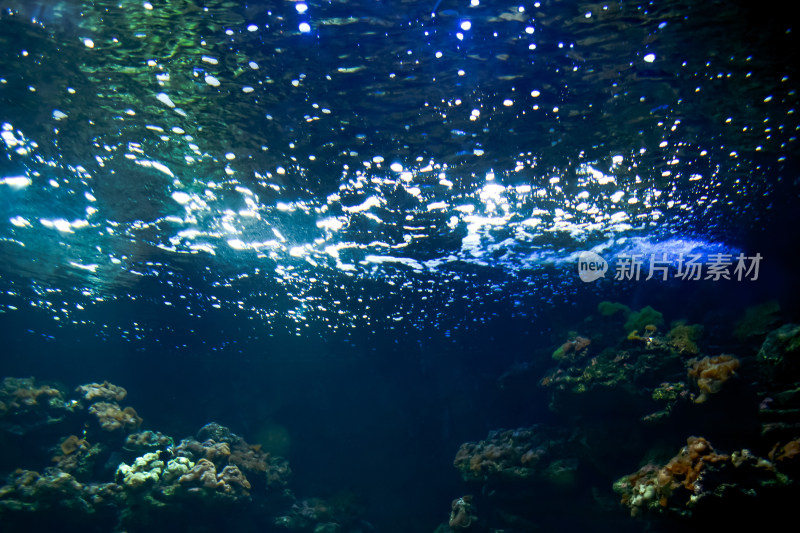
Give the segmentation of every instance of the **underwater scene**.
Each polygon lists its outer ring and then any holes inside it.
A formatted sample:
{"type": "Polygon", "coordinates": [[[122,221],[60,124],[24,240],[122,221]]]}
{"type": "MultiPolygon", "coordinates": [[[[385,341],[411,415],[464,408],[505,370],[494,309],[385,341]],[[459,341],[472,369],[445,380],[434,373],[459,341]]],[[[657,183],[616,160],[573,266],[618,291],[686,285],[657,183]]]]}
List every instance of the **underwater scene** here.
{"type": "Polygon", "coordinates": [[[800,40],[791,15],[766,3],[738,1],[406,0],[0,0],[0,532],[489,533],[578,532],[652,533],[763,530],[795,520],[800,491],[800,116],[800,40]]]}

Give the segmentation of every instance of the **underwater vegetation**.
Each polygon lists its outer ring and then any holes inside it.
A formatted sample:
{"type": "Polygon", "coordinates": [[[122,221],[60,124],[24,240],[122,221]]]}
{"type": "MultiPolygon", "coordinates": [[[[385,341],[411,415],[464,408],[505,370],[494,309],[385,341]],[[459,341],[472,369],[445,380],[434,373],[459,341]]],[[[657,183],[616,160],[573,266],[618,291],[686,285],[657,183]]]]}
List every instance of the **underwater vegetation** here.
{"type": "Polygon", "coordinates": [[[288,485],[292,471],[287,460],[264,451],[217,423],[206,424],[193,436],[178,441],[157,431],[140,429],[143,420],[132,407],[119,406],[128,394],[124,388],[106,382],[82,385],[70,392],[56,384],[40,385],[32,378],[6,378],[0,384],[0,443],[4,449],[25,449],[22,458],[2,457],[1,469],[10,473],[0,488],[0,528],[4,531],[62,530],[101,531],[257,531],[354,532],[372,531],[368,523],[362,522],[351,504],[329,502],[319,498],[297,499],[288,485]],[[16,458],[24,464],[11,464],[16,458]]]}
{"type": "Polygon", "coordinates": [[[665,331],[666,318],[651,306],[635,311],[622,304],[601,301],[595,314],[575,325],[551,356],[551,368],[536,376],[529,365],[514,371],[529,373],[517,377],[546,392],[551,416],[547,423],[522,428],[493,430],[482,440],[461,444],[453,462],[465,485],[465,495],[452,501],[449,521],[440,525],[436,532],[527,532],[572,528],[629,531],[705,531],[711,528],[736,530],[759,523],[791,518],[800,490],[800,324],[778,324],[774,303],[749,309],[739,324],[750,323],[748,336],[760,342],[755,348],[741,341],[739,328],[730,339],[706,338],[704,325],[675,319],[665,331]]]}

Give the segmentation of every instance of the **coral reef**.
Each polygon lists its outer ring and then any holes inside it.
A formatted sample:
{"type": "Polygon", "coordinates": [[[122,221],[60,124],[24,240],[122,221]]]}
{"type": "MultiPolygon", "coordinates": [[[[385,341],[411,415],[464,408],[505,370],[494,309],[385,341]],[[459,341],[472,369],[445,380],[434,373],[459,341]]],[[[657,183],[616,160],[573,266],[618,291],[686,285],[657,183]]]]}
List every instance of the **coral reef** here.
{"type": "Polygon", "coordinates": [[[732,492],[749,497],[755,497],[759,490],[777,484],[785,483],[785,478],[780,475],[770,461],[755,456],[746,448],[728,455],[718,453],[707,440],[701,437],[688,437],[686,446],[664,466],[648,464],[635,473],[619,479],[614,485],[614,489],[621,497],[621,502],[630,509],[632,517],[646,511],[663,512],[690,517],[697,507],[706,504],[708,500],[729,496],[732,492]]]}
{"type": "Polygon", "coordinates": [[[461,473],[465,480],[493,481],[528,480],[535,479],[539,482],[560,482],[558,474],[563,474],[562,470],[577,466],[565,464],[562,460],[568,449],[566,434],[541,427],[532,427],[513,430],[496,430],[489,433],[487,439],[477,442],[469,442],[461,445],[454,459],[454,465],[461,473]]]}
{"type": "MultiPolygon", "coordinates": [[[[579,323],[582,337],[591,340],[590,350],[575,351],[576,332],[550,356],[546,347],[535,352],[552,365],[539,380],[540,388],[547,394],[550,410],[547,428],[492,431],[484,441],[462,443],[453,463],[481,507],[481,525],[476,531],[541,531],[562,527],[557,519],[550,520],[552,508],[567,504],[551,495],[564,490],[591,500],[586,519],[575,518],[574,530],[591,530],[596,518],[612,522],[620,501],[630,514],[646,521],[645,530],[689,531],[734,528],[747,516],[791,516],[793,503],[800,494],[800,325],[788,324],[766,333],[761,348],[730,339],[730,328],[723,324],[690,324],[678,320],[662,335],[663,316],[649,306],[635,313],[607,302],[598,307],[599,316],[591,316],[579,323]],[[675,455],[675,434],[691,436],[675,455]],[[585,480],[607,479],[607,485],[588,489],[585,480]],[[631,461],[641,460],[638,471],[620,478],[620,473],[632,470],[631,461]],[[710,347],[727,353],[715,356],[704,352],[710,347]],[[711,441],[733,452],[717,451],[711,441]],[[619,337],[623,319],[627,336],[619,337]]],[[[512,375],[518,380],[534,381],[537,361],[520,361],[512,375]]],[[[448,520],[438,527],[438,533],[452,533],[456,530],[448,520]]],[[[461,507],[453,505],[451,518],[458,518],[461,507]]]]}
{"type": "Polygon", "coordinates": [[[17,435],[22,435],[41,430],[46,427],[62,422],[64,418],[72,412],[74,405],[65,401],[65,396],[63,392],[49,385],[37,385],[34,378],[21,378],[5,377],[0,384],[0,430],[17,435]]]}
{"type": "Polygon", "coordinates": [[[237,466],[230,465],[226,466],[218,473],[213,462],[207,459],[200,459],[190,470],[178,478],[178,486],[182,493],[191,496],[199,497],[205,500],[223,499],[237,500],[250,498],[249,490],[252,486],[237,466]]]}
{"type": "Polygon", "coordinates": [[[25,438],[36,443],[35,452],[25,457],[26,463],[40,462],[42,470],[14,469],[0,489],[0,530],[28,531],[35,523],[40,530],[51,530],[55,524],[71,524],[67,530],[146,532],[158,530],[179,530],[187,513],[209,519],[200,531],[220,530],[219,517],[226,517],[224,527],[237,531],[258,531],[263,524],[273,523],[296,531],[354,533],[370,529],[353,505],[311,499],[298,501],[288,487],[291,470],[286,459],[261,451],[260,446],[252,446],[225,426],[214,423],[203,426],[194,438],[185,438],[176,446],[172,437],[150,429],[135,431],[143,422],[132,407],[121,408],[117,402],[127,397],[125,389],[109,383],[81,385],[69,393],[58,387],[37,384],[32,378],[5,378],[0,387],[0,439],[25,438]],[[31,437],[33,431],[48,427],[48,432],[31,437]]]}
{"type": "Polygon", "coordinates": [[[86,517],[101,513],[105,508],[117,505],[123,501],[120,488],[112,483],[100,483],[84,484],[79,482],[70,474],[53,469],[45,469],[43,474],[33,471],[20,469],[11,474],[6,485],[0,487],[0,518],[9,518],[16,515],[39,512],[65,512],[72,516],[76,515],[86,517]]]}
{"type": "Polygon", "coordinates": [[[198,439],[204,437],[215,437],[223,440],[218,442],[212,438],[208,438],[202,442],[191,438],[184,439],[172,450],[176,455],[187,457],[195,461],[206,459],[215,464],[217,468],[221,469],[228,465],[236,466],[249,477],[256,486],[272,490],[277,490],[286,486],[291,472],[288,462],[283,458],[261,451],[259,447],[251,446],[243,439],[218,425],[212,427],[206,426],[197,433],[198,439]]]}
{"type": "Polygon", "coordinates": [[[724,383],[736,375],[736,371],[740,365],[740,361],[735,357],[731,355],[721,355],[712,357],[705,357],[699,360],[691,360],[688,375],[701,393],[694,399],[694,403],[702,403],[706,401],[709,395],[714,394],[720,391],[724,383]]]}
{"type": "Polygon", "coordinates": [[[638,406],[637,411],[651,411],[657,407],[652,401],[652,396],[656,388],[666,381],[677,382],[685,379],[685,367],[680,354],[657,337],[625,341],[624,347],[606,348],[594,356],[571,360],[567,359],[560,361],[557,367],[548,371],[540,381],[540,385],[549,391],[550,410],[566,413],[573,411],[584,412],[593,406],[629,410],[631,405],[638,406]]]}

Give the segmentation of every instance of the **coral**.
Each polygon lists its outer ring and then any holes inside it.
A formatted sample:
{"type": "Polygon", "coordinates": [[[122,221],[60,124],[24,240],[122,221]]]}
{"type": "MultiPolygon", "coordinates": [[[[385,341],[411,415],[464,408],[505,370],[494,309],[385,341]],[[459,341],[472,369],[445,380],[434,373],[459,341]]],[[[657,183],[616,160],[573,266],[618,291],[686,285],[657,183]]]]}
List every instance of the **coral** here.
{"type": "Polygon", "coordinates": [[[218,473],[214,463],[206,459],[200,459],[192,469],[178,478],[179,485],[187,495],[210,497],[212,499],[218,498],[230,499],[249,499],[250,483],[236,466],[228,465],[218,473]]]}
{"type": "Polygon", "coordinates": [[[703,334],[703,325],[688,325],[684,322],[676,322],[667,334],[667,344],[682,354],[688,354],[695,355],[700,352],[696,343],[703,334]]]}
{"type": "Polygon", "coordinates": [[[121,429],[130,430],[138,428],[143,421],[132,407],[127,407],[122,410],[116,402],[98,402],[89,407],[89,413],[96,416],[102,429],[109,432],[121,429]]]}
{"type": "MultiPolygon", "coordinates": [[[[208,511],[212,517],[220,511],[217,505],[232,506],[231,530],[245,530],[254,523],[270,523],[277,509],[288,508],[296,499],[286,487],[291,472],[287,459],[272,456],[218,424],[208,424],[197,433],[202,442],[189,438],[174,447],[172,438],[156,431],[131,432],[141,425],[142,420],[131,407],[121,408],[115,399],[124,397],[124,390],[107,383],[85,385],[77,388],[73,399],[68,399],[58,388],[36,384],[33,379],[5,378],[0,385],[0,440],[9,447],[30,443],[42,450],[29,456],[14,452],[5,459],[8,464],[20,455],[30,464],[36,464],[38,452],[44,467],[41,473],[30,470],[16,470],[0,488],[0,530],[25,531],[40,520],[54,524],[63,518],[67,529],[101,531],[152,531],[154,526],[189,511],[203,513],[206,504],[212,504],[208,511]],[[117,457],[130,457],[132,451],[139,456],[121,463],[117,457]],[[83,427],[83,433],[69,435],[69,430],[83,427]],[[251,494],[258,498],[258,505],[249,505],[251,494]],[[47,452],[56,453],[47,467],[47,452]],[[51,428],[41,429],[50,424],[62,424],[51,428]]],[[[343,522],[358,528],[358,519],[341,505],[325,515],[321,502],[316,508],[318,521],[311,524],[313,532],[344,532],[343,522]]]]}
{"type": "Polygon", "coordinates": [[[781,446],[780,443],[776,443],[768,455],[769,459],[781,463],[779,462],[794,460],[800,457],[800,438],[789,441],[781,446]]]}
{"type": "Polygon", "coordinates": [[[55,387],[47,385],[38,385],[33,378],[21,378],[5,377],[0,382],[0,430],[15,435],[24,435],[50,425],[58,424],[69,414],[73,411],[74,406],[64,400],[65,396],[61,390],[55,387]]]}
{"type": "Polygon", "coordinates": [[[284,459],[262,451],[256,447],[250,445],[242,438],[230,432],[227,428],[215,424],[204,427],[213,429],[213,433],[203,430],[198,433],[198,438],[214,434],[227,440],[223,442],[216,442],[210,438],[202,442],[190,438],[182,440],[179,445],[174,448],[174,453],[179,456],[184,456],[194,460],[205,459],[210,460],[219,470],[228,465],[235,465],[248,475],[252,474],[251,478],[257,484],[264,484],[268,488],[279,488],[285,486],[291,473],[288,462],[284,459]]]}
{"type": "Polygon", "coordinates": [[[648,463],[637,472],[619,479],[614,485],[614,490],[621,495],[621,503],[629,508],[633,517],[646,510],[658,512],[668,511],[684,516],[691,515],[693,508],[708,498],[721,498],[734,492],[751,497],[761,488],[781,483],[781,477],[770,462],[754,455],[747,449],[736,451],[729,455],[718,453],[707,440],[701,437],[688,437],[686,446],[663,467],[648,463]]]}
{"type": "Polygon", "coordinates": [[[221,467],[226,464],[231,454],[230,445],[228,442],[215,442],[212,438],[201,443],[193,439],[184,439],[174,450],[176,454],[191,457],[195,459],[206,459],[221,467]]]}
{"type": "Polygon", "coordinates": [[[163,456],[164,452],[157,453],[147,453],[136,459],[131,466],[124,463],[119,465],[116,475],[118,482],[128,490],[136,492],[152,488],[157,490],[165,497],[171,497],[177,494],[215,498],[219,496],[229,497],[233,499],[249,499],[250,483],[238,467],[229,464],[218,471],[213,462],[203,458],[195,463],[185,457],[176,457],[166,462],[163,456]]]}
{"type": "Polygon", "coordinates": [[[195,463],[184,457],[176,457],[176,458],[169,460],[163,470],[162,475],[162,481],[165,483],[170,484],[191,470],[195,465],[195,463]]]}
{"type": "Polygon", "coordinates": [[[139,490],[158,483],[165,466],[164,462],[158,453],[148,453],[135,459],[134,463],[130,466],[125,463],[119,464],[116,474],[116,478],[126,489],[139,490]]]}
{"type": "Polygon", "coordinates": [[[729,355],[721,355],[712,357],[705,357],[699,360],[694,360],[690,361],[690,367],[688,371],[688,376],[695,384],[701,393],[694,399],[695,403],[701,403],[706,401],[709,395],[720,391],[724,383],[734,376],[740,365],[739,360],[733,356],[729,355]]]}
{"type": "Polygon", "coordinates": [[[628,318],[624,326],[626,331],[644,331],[648,325],[652,325],[658,328],[662,327],[664,324],[663,314],[657,311],[649,305],[636,312],[632,312],[628,318]]]}
{"type": "Polygon", "coordinates": [[[141,432],[133,433],[127,436],[124,444],[123,449],[127,451],[137,452],[148,451],[163,450],[174,444],[174,440],[170,437],[156,431],[147,430],[141,432]]]}
{"type": "Polygon", "coordinates": [[[214,490],[222,486],[222,482],[217,480],[216,468],[212,462],[206,459],[200,459],[191,470],[179,478],[179,483],[214,490]]]}
{"type": "Polygon", "coordinates": [[[451,512],[448,524],[451,530],[456,531],[460,531],[469,529],[477,519],[475,512],[475,508],[472,502],[473,499],[471,495],[467,495],[453,500],[451,504],[451,512]]]}
{"type": "Polygon", "coordinates": [[[652,399],[658,401],[662,401],[670,403],[673,403],[687,395],[686,384],[682,382],[663,382],[652,392],[652,399]]]}
{"type": "Polygon", "coordinates": [[[223,482],[223,490],[227,493],[234,493],[238,496],[242,496],[249,497],[249,489],[251,489],[251,485],[247,479],[238,467],[234,465],[227,465],[218,476],[219,480],[223,482]]]}
{"type": "Polygon", "coordinates": [[[236,435],[228,428],[217,423],[213,422],[204,426],[197,432],[196,439],[200,441],[212,440],[216,442],[226,442],[231,443],[241,438],[236,435]]]}
{"type": "Polygon", "coordinates": [[[366,530],[356,526],[359,521],[356,509],[353,504],[352,499],[345,494],[326,501],[319,498],[309,498],[298,501],[292,505],[289,513],[278,517],[274,520],[274,524],[284,529],[306,532],[323,533],[355,532],[366,530]]]}
{"type": "Polygon", "coordinates": [[[561,360],[566,358],[571,355],[570,359],[580,358],[586,355],[586,351],[591,342],[589,338],[576,335],[571,335],[569,340],[568,340],[552,353],[552,358],[555,360],[561,360]]]}
{"type": "Polygon", "coordinates": [[[544,481],[547,477],[544,473],[549,465],[556,460],[564,450],[565,435],[535,427],[512,430],[498,430],[490,432],[486,440],[475,442],[469,442],[461,445],[454,460],[454,465],[461,473],[465,480],[515,479],[524,480],[537,477],[544,481]]]}
{"type": "Polygon", "coordinates": [[[6,410],[26,406],[33,406],[37,405],[42,397],[46,398],[58,398],[63,400],[63,396],[61,392],[46,385],[36,387],[35,382],[33,378],[22,379],[14,378],[4,378],[0,387],[0,398],[6,399],[6,410]]]}
{"type": "Polygon", "coordinates": [[[98,399],[118,402],[124,399],[128,392],[122,387],[111,384],[106,380],[102,384],[94,383],[78,386],[75,391],[83,396],[83,399],[90,402],[98,399]]]}
{"type": "Polygon", "coordinates": [[[260,447],[250,446],[243,440],[234,444],[230,451],[229,462],[240,467],[242,470],[258,473],[266,473],[269,469],[269,461],[270,454],[261,451],[260,447]]]}
{"type": "Polygon", "coordinates": [[[608,317],[613,316],[619,313],[626,317],[631,313],[631,309],[626,305],[616,302],[602,301],[598,304],[597,309],[601,316],[608,317]]]}
{"type": "Polygon", "coordinates": [[[70,435],[59,445],[63,455],[70,455],[84,446],[88,447],[90,445],[85,440],[78,437],[74,435],[70,435]]]}
{"type": "Polygon", "coordinates": [[[68,511],[74,516],[85,517],[94,513],[97,507],[119,503],[119,491],[111,484],[94,483],[90,484],[81,484],[70,474],[54,469],[47,468],[42,474],[29,470],[17,470],[9,476],[7,485],[0,487],[0,515],[4,510],[23,511],[38,513],[54,510],[68,511]]]}
{"type": "Polygon", "coordinates": [[[644,336],[639,335],[639,330],[632,330],[627,336],[628,341],[640,342],[644,343],[645,347],[649,349],[654,348],[661,347],[665,345],[662,338],[656,336],[658,329],[654,324],[647,324],[644,328],[644,336]]]}
{"type": "Polygon", "coordinates": [[[58,470],[69,473],[80,481],[86,481],[91,480],[91,476],[99,462],[106,460],[106,448],[100,444],[91,445],[84,439],[79,439],[77,436],[71,435],[64,440],[60,445],[61,455],[56,455],[52,459],[58,470]]]}

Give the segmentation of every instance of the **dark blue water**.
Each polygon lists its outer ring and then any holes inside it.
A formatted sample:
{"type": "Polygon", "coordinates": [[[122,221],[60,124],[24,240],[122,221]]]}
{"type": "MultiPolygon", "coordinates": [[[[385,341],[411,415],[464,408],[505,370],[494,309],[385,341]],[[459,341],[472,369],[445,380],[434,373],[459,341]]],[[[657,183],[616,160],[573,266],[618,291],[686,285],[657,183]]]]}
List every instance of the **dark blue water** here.
{"type": "MultiPolygon", "coordinates": [[[[551,424],[580,431],[583,420],[548,409],[549,391],[538,384],[571,331],[603,337],[596,304],[606,299],[637,309],[653,305],[669,323],[679,319],[705,326],[701,355],[754,356],[767,331],[744,343],[731,334],[750,305],[779,301],[775,326],[797,320],[798,38],[785,14],[738,2],[587,3],[560,1],[506,3],[493,1],[129,2],[0,2],[0,325],[3,341],[0,376],[31,377],[66,388],[104,379],[122,386],[147,427],[181,440],[212,420],[290,460],[295,497],[349,498],[358,503],[360,524],[346,531],[431,531],[447,520],[452,498],[498,489],[466,484],[451,464],[461,442],[484,440],[491,429],[551,424]],[[676,278],[679,257],[696,256],[706,270],[716,254],[728,257],[728,280],[676,278]],[[609,261],[605,279],[580,281],[577,259],[588,250],[609,261]],[[644,261],[639,279],[613,279],[631,253],[644,261]],[[648,279],[648,259],[667,254],[669,280],[648,279]],[[759,271],[736,277],[737,257],[749,264],[760,254],[759,271]]],[[[609,468],[585,467],[582,488],[557,501],[552,515],[513,531],[550,527],[584,531],[589,515],[598,530],[643,530],[610,490],[613,480],[640,467],[646,445],[609,468]]],[[[4,475],[19,467],[41,471],[37,456],[16,453],[0,464],[4,475]]],[[[689,435],[673,426],[673,455],[689,435]]]]}

